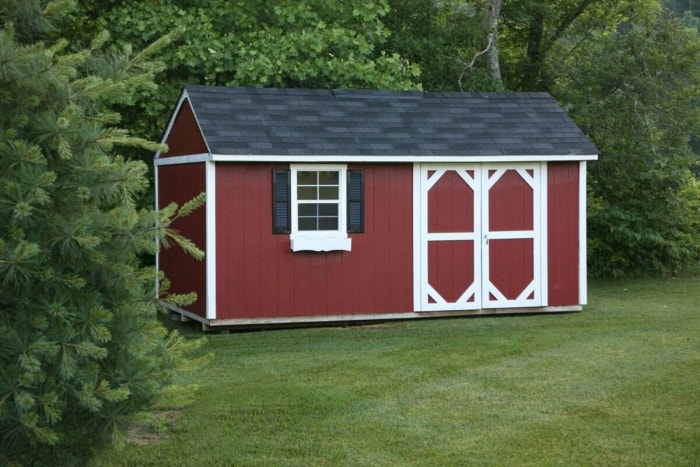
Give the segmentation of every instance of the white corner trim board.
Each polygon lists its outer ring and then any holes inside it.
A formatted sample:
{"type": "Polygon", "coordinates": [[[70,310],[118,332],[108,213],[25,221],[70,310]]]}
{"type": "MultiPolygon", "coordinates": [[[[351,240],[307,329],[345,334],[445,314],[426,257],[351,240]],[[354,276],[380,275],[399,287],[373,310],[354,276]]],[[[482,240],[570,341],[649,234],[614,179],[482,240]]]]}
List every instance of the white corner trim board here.
{"type": "Polygon", "coordinates": [[[587,304],[587,213],[586,187],[587,167],[586,160],[579,163],[579,254],[579,302],[582,306],[587,304]]]}
{"type": "Polygon", "coordinates": [[[206,254],[205,258],[206,264],[206,319],[216,319],[217,315],[217,300],[216,273],[217,269],[216,222],[216,170],[215,163],[211,162],[207,162],[205,168],[205,182],[207,197],[205,205],[206,213],[206,254]]]}

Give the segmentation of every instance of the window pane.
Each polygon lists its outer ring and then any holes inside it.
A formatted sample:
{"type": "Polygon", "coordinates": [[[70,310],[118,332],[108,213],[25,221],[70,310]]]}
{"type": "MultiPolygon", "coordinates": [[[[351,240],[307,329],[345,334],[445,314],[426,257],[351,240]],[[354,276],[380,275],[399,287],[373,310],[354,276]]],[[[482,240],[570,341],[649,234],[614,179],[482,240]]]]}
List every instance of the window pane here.
{"type": "Polygon", "coordinates": [[[319,185],[339,185],[339,171],[318,171],[319,179],[319,185]]]}
{"type": "Polygon", "coordinates": [[[338,221],[337,217],[320,217],[319,220],[319,230],[338,230],[338,221]]]}
{"type": "Polygon", "coordinates": [[[319,199],[328,200],[337,200],[339,191],[338,187],[332,187],[320,186],[319,189],[319,199]]]}
{"type": "Polygon", "coordinates": [[[315,218],[318,214],[318,204],[311,203],[313,204],[298,204],[298,215],[308,217],[310,216],[315,218]]]}
{"type": "Polygon", "coordinates": [[[318,219],[315,217],[299,217],[298,222],[298,229],[301,231],[314,231],[318,230],[317,223],[318,219]]]}
{"type": "Polygon", "coordinates": [[[317,206],[319,207],[318,214],[321,216],[332,216],[337,217],[338,215],[338,205],[336,204],[321,204],[317,206]]]}
{"type": "Polygon", "coordinates": [[[318,199],[317,196],[317,187],[313,186],[309,187],[305,187],[299,186],[297,189],[297,199],[302,200],[314,200],[318,199]]]}
{"type": "Polygon", "coordinates": [[[298,171],[297,174],[297,185],[318,185],[318,172],[314,171],[298,171]]]}
{"type": "Polygon", "coordinates": [[[296,196],[295,200],[297,211],[297,231],[337,231],[340,224],[340,170],[303,170],[296,172],[296,196]]]}

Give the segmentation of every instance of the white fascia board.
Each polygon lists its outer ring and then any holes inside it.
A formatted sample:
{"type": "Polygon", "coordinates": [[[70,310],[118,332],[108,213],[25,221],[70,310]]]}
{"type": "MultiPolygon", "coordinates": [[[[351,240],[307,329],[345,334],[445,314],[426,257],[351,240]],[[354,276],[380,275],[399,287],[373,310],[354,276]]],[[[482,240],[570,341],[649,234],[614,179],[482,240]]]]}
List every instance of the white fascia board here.
{"type": "MultiPolygon", "coordinates": [[[[187,91],[183,89],[183,91],[173,112],[167,127],[159,144],[165,144],[169,136],[175,121],[177,117],[184,102],[189,99],[187,91]]],[[[199,131],[204,141],[208,151],[211,152],[208,143],[204,137],[203,133],[196,114],[194,110],[191,105],[191,109],[195,119],[199,131]]],[[[154,158],[157,160],[161,157],[161,151],[157,151],[154,158]]]]}
{"type": "Polygon", "coordinates": [[[314,163],[383,163],[387,162],[394,163],[480,163],[511,162],[572,161],[597,160],[598,156],[594,154],[588,155],[480,155],[476,156],[456,155],[354,155],[350,154],[336,155],[268,155],[246,154],[239,155],[221,154],[212,154],[211,160],[218,162],[281,162],[314,163]]]}
{"type": "Polygon", "coordinates": [[[210,154],[202,153],[204,154],[197,154],[189,155],[158,158],[154,160],[154,165],[157,166],[175,165],[192,163],[205,162],[210,161],[210,154]]]}

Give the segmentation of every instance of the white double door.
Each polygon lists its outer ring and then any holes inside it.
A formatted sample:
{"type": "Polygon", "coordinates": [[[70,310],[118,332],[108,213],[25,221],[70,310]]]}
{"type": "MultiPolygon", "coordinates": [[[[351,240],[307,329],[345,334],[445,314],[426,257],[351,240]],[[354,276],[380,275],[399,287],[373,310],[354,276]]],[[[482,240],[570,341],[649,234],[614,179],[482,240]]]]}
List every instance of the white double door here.
{"type": "Polygon", "coordinates": [[[418,224],[414,230],[417,242],[416,304],[421,311],[456,310],[544,306],[546,299],[546,263],[543,259],[546,243],[546,165],[538,163],[517,164],[482,164],[418,165],[415,175],[419,200],[418,224]]]}

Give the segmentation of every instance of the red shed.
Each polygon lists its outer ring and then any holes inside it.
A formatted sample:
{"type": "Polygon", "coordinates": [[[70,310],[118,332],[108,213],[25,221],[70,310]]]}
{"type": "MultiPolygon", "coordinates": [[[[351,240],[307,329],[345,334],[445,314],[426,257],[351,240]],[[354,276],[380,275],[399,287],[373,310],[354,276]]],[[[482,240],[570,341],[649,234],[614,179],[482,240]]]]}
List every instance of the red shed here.
{"type": "Polygon", "coordinates": [[[263,89],[191,86],[184,89],[163,138],[170,150],[155,155],[157,207],[184,202],[206,191],[206,206],[174,226],[206,251],[206,260],[197,262],[175,248],[161,250],[157,264],[171,280],[173,293],[197,292],[199,298],[190,308],[172,310],[203,323],[204,328],[361,321],[499,313],[576,311],[586,303],[586,161],[597,159],[597,150],[547,93],[441,93],[333,90],[263,89]]]}

